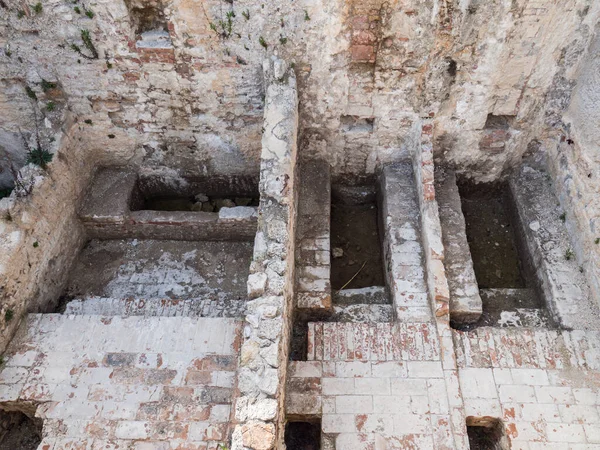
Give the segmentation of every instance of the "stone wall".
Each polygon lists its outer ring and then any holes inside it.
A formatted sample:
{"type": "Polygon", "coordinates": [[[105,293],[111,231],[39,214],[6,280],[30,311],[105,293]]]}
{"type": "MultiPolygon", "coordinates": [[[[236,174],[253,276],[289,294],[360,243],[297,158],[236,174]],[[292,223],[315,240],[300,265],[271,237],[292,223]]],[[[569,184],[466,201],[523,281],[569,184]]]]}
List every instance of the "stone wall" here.
{"type": "Polygon", "coordinates": [[[30,165],[23,172],[22,184],[30,194],[13,195],[0,201],[0,287],[1,308],[0,315],[0,352],[4,349],[26,312],[51,311],[63,288],[70,267],[84,241],[84,233],[76,214],[76,207],[79,203],[93,169],[93,164],[79,149],[80,128],[75,124],[64,131],[55,144],[57,149],[53,161],[46,170],[30,165]]]}
{"type": "Polygon", "coordinates": [[[248,302],[238,378],[239,397],[235,404],[235,419],[238,423],[233,431],[232,450],[267,450],[283,446],[285,382],[289,349],[289,338],[293,307],[295,274],[294,269],[297,189],[296,184],[296,171],[298,116],[298,101],[295,76],[284,61],[273,58],[265,62],[266,99],[260,185],[261,201],[259,208],[258,228],[248,283],[248,295],[255,300],[248,302]]]}
{"type": "Polygon", "coordinates": [[[81,144],[88,151],[98,150],[106,163],[137,163],[157,173],[181,176],[190,173],[258,173],[263,99],[260,65],[264,57],[275,53],[294,63],[299,85],[301,151],[326,158],[332,164],[332,175],[373,173],[379,165],[402,159],[419,139],[419,116],[433,112],[436,117],[435,141],[440,154],[476,178],[493,179],[518,160],[529,142],[543,134],[545,109],[553,116],[561,115],[560,105],[568,99],[576,77],[575,71],[587,48],[600,7],[590,0],[540,2],[532,0],[482,2],[422,2],[415,0],[343,2],[305,1],[293,3],[210,0],[197,3],[186,0],[161,1],[145,9],[125,0],[77,5],[61,0],[45,1],[39,14],[14,0],[6,0],[0,22],[4,53],[0,58],[0,103],[6,112],[0,140],[18,166],[23,160],[17,129],[31,130],[31,105],[24,88],[29,85],[37,94],[39,111],[55,126],[62,110],[69,109],[80,122],[87,121],[81,144]],[[84,44],[80,30],[88,30],[99,59],[84,44]],[[487,123],[489,113],[501,118],[501,124],[487,123]],[[54,89],[45,89],[42,79],[57,84],[54,89]],[[57,109],[52,113],[44,109],[51,100],[57,109]]]}

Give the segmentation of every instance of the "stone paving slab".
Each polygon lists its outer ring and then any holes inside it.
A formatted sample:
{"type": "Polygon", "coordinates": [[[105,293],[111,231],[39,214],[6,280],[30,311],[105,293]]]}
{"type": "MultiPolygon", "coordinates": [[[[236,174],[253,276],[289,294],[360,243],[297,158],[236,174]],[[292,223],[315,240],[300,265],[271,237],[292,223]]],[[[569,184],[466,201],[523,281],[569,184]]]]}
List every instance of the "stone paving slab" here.
{"type": "Polygon", "coordinates": [[[513,449],[600,449],[600,333],[587,331],[554,331],[481,328],[469,333],[454,332],[454,338],[456,345],[460,385],[467,417],[495,417],[502,420],[513,449]]]}
{"type": "Polygon", "coordinates": [[[241,334],[241,322],[231,319],[209,319],[180,317],[127,317],[79,316],[51,314],[44,315],[34,314],[29,316],[5,355],[6,365],[0,376],[0,404],[32,402],[39,405],[36,415],[44,420],[44,441],[40,448],[45,450],[134,448],[139,449],[198,449],[213,448],[229,439],[241,334]]]}
{"type": "Polygon", "coordinates": [[[441,348],[435,325],[427,323],[415,324],[381,323],[375,324],[309,323],[309,347],[312,339],[314,352],[309,353],[309,361],[293,361],[288,366],[286,413],[289,418],[301,420],[321,419],[322,432],[334,440],[336,449],[466,449],[466,436],[457,379],[454,371],[445,370],[440,352],[441,348]],[[453,430],[453,424],[464,433],[458,437],[453,430]]]}

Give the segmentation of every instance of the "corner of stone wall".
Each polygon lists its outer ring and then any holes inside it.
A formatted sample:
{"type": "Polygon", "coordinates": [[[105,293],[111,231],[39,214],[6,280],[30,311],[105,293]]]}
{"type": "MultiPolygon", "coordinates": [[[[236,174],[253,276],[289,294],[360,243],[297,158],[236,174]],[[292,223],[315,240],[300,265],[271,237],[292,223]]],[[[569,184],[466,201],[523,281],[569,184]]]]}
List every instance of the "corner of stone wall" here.
{"type": "Polygon", "coordinates": [[[235,403],[235,427],[232,438],[232,450],[268,450],[283,445],[285,380],[289,348],[290,320],[293,306],[295,234],[297,193],[295,184],[298,123],[298,106],[296,82],[293,70],[287,66],[286,62],[274,57],[264,62],[266,92],[260,178],[260,199],[258,226],[247,291],[252,299],[248,304],[238,377],[239,396],[235,403]]]}
{"type": "Polygon", "coordinates": [[[77,217],[77,209],[95,165],[93,157],[79,147],[78,126],[72,123],[55,141],[56,152],[51,162],[45,170],[31,164],[20,170],[23,188],[14,191],[10,198],[1,200],[0,209],[0,296],[1,300],[0,319],[0,353],[4,350],[16,331],[22,318],[29,312],[52,309],[66,282],[66,275],[85,239],[85,233],[77,217]]]}

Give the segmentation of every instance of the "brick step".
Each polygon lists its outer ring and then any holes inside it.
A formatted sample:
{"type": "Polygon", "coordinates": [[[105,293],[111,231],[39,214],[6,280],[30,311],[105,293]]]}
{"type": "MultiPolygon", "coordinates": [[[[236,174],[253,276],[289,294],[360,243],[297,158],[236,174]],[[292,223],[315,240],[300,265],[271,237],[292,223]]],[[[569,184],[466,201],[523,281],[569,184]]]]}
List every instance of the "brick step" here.
{"type": "Polygon", "coordinates": [[[308,327],[308,346],[307,359],[318,361],[373,361],[408,360],[431,361],[440,359],[440,348],[436,329],[434,324],[426,323],[363,323],[309,322],[308,327]]]}
{"type": "Polygon", "coordinates": [[[528,368],[600,370],[600,331],[567,331],[532,329],[502,328],[482,327],[470,332],[453,331],[453,336],[457,359],[458,367],[528,368]]]}
{"type": "Polygon", "coordinates": [[[217,300],[209,298],[182,299],[154,298],[143,299],[139,298],[120,298],[88,297],[86,298],[73,300],[66,305],[64,315],[91,315],[114,316],[141,316],[150,317],[154,316],[167,317],[198,317],[217,318],[221,317],[234,318],[244,318],[247,300],[217,300]]]}
{"type": "Polygon", "coordinates": [[[358,289],[346,289],[335,292],[333,296],[333,301],[334,305],[352,305],[361,304],[376,305],[374,304],[382,305],[391,303],[389,295],[385,286],[374,286],[358,289]]]}
{"type": "Polygon", "coordinates": [[[393,321],[394,313],[393,305],[387,304],[352,304],[350,305],[335,305],[333,309],[333,315],[331,320],[337,322],[349,322],[358,323],[363,322],[372,323],[389,322],[393,321]]]}

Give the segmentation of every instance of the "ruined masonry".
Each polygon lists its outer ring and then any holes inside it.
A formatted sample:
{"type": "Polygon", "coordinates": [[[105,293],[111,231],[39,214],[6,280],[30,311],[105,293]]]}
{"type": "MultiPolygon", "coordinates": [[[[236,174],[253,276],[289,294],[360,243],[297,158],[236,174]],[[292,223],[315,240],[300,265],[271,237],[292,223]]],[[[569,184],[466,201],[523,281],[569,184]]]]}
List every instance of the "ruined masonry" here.
{"type": "Polygon", "coordinates": [[[254,2],[247,0],[0,1],[0,450],[600,450],[600,3],[592,0],[397,0],[322,0],[254,2]]]}

